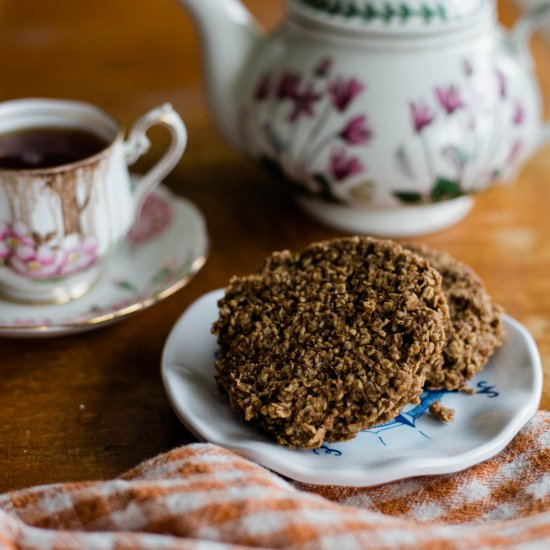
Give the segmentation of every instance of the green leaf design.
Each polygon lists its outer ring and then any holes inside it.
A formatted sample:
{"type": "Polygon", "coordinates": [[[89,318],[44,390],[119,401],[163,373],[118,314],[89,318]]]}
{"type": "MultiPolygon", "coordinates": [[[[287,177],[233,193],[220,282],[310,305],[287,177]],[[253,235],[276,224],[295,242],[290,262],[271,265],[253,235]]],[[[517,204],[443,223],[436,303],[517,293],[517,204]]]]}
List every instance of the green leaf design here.
{"type": "Polygon", "coordinates": [[[457,181],[451,180],[444,178],[439,178],[434,185],[431,191],[431,195],[432,199],[436,202],[444,200],[457,198],[464,195],[459,183],[457,181]]]}
{"type": "Polygon", "coordinates": [[[382,17],[386,23],[388,23],[393,19],[396,14],[396,13],[391,5],[387,4],[386,5],[382,17]]]}
{"type": "Polygon", "coordinates": [[[137,292],[136,288],[130,281],[126,280],[118,280],[116,281],[115,282],[116,286],[121,289],[132,293],[137,292]]]}
{"type": "Polygon", "coordinates": [[[354,4],[350,4],[345,10],[346,11],[342,14],[346,17],[349,18],[355,17],[360,14],[359,13],[359,9],[354,4]]]}
{"type": "Polygon", "coordinates": [[[393,195],[399,200],[404,203],[409,204],[417,204],[421,203],[423,199],[421,194],[417,192],[407,191],[401,192],[394,192],[393,195]]]}
{"type": "Polygon", "coordinates": [[[286,176],[285,175],[278,161],[266,155],[262,155],[260,159],[261,164],[270,172],[273,176],[282,178],[286,176]]]}
{"type": "Polygon", "coordinates": [[[378,15],[377,11],[376,10],[373,6],[369,5],[367,5],[365,9],[364,16],[364,18],[368,21],[375,19],[378,15]]]}
{"type": "MultiPolygon", "coordinates": [[[[273,178],[287,187],[290,192],[305,195],[317,195],[311,191],[308,187],[301,182],[292,179],[287,176],[279,162],[275,159],[267,155],[261,155],[260,160],[261,164],[266,168],[273,178]]],[[[330,184],[326,179],[322,182],[320,182],[321,190],[321,196],[332,202],[338,202],[330,193],[330,184]]]]}
{"type": "Polygon", "coordinates": [[[168,267],[164,266],[158,270],[156,274],[152,277],[151,282],[154,283],[159,283],[170,277],[172,274],[172,272],[168,267]]]}
{"type": "Polygon", "coordinates": [[[424,5],[421,10],[423,18],[424,18],[427,23],[429,23],[432,18],[435,14],[429,6],[425,5],[424,5]]]}
{"type": "Polygon", "coordinates": [[[314,180],[319,184],[321,192],[319,194],[320,197],[330,202],[337,203],[342,202],[332,193],[330,181],[327,179],[325,175],[319,173],[314,175],[314,180]]]}
{"type": "Polygon", "coordinates": [[[412,14],[412,10],[409,6],[405,4],[401,4],[399,10],[399,14],[401,18],[404,22],[406,22],[412,14]]]}
{"type": "Polygon", "coordinates": [[[355,18],[361,18],[367,22],[378,19],[390,24],[393,20],[399,19],[403,23],[407,23],[413,18],[421,19],[428,24],[435,19],[445,21],[449,18],[444,3],[439,3],[433,8],[424,3],[421,7],[412,7],[405,2],[401,3],[397,9],[389,3],[385,4],[383,9],[378,10],[375,6],[369,3],[361,10],[354,4],[350,4],[341,0],[301,0],[302,3],[310,7],[335,16],[342,16],[348,19],[355,18]]]}

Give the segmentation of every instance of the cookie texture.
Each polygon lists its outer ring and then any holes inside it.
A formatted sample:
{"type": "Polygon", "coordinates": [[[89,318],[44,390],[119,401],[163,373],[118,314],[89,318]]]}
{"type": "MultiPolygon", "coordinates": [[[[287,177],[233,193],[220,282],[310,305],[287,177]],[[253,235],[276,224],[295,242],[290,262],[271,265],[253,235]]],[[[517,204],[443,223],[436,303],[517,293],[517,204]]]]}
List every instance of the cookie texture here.
{"type": "Polygon", "coordinates": [[[455,416],[455,409],[444,407],[441,402],[438,400],[430,405],[429,410],[432,415],[437,419],[443,422],[448,423],[453,423],[455,416]]]}
{"type": "Polygon", "coordinates": [[[425,258],[442,276],[443,290],[449,306],[450,322],[447,328],[447,342],[440,359],[427,374],[427,385],[431,388],[444,388],[450,390],[462,389],[473,376],[482,370],[497,347],[501,346],[503,339],[503,327],[501,319],[502,309],[492,301],[481,279],[471,268],[455,259],[448,253],[433,250],[425,246],[411,246],[410,249],[425,258]]]}
{"type": "Polygon", "coordinates": [[[218,336],[219,358],[215,365],[217,383],[227,395],[232,407],[282,445],[311,448],[320,447],[324,441],[333,442],[351,439],[361,430],[392,420],[407,403],[417,403],[428,371],[439,361],[446,338],[445,331],[449,318],[440,275],[427,261],[396,243],[364,237],[350,237],[313,244],[297,255],[286,251],[272,254],[257,274],[233,278],[219,304],[219,317],[212,329],[218,336]]]}

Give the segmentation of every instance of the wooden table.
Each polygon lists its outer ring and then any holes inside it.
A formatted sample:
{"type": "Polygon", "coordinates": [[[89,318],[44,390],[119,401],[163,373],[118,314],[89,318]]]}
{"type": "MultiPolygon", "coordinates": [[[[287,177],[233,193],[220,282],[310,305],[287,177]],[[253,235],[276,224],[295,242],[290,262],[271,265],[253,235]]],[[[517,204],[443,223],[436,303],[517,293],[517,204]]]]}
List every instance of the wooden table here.
{"type": "MultiPolygon", "coordinates": [[[[74,98],[98,103],[130,125],[146,108],[170,100],[188,123],[191,139],[186,157],[167,179],[169,187],[195,202],[207,218],[212,245],[208,264],[186,288],[145,312],[94,332],[45,340],[0,340],[0,492],[40,483],[113,477],[144,459],[193,439],[172,412],[161,384],[159,362],[165,339],[184,308],[204,292],[224,285],[231,275],[253,272],[272,249],[298,249],[312,241],[337,236],[336,232],[306,218],[255,164],[229,149],[218,137],[206,109],[200,77],[198,38],[186,13],[172,0],[95,0],[91,2],[0,0],[0,100],[32,96],[74,98]]],[[[546,371],[550,374],[550,162],[547,149],[531,161],[514,186],[495,189],[479,197],[471,215],[459,225],[423,239],[428,244],[448,250],[475,268],[507,311],[529,326],[539,345],[546,371]]],[[[281,18],[283,1],[248,0],[260,20],[269,26],[281,18]]],[[[542,44],[535,45],[546,98],[550,99],[550,59],[542,44]]],[[[508,2],[501,8],[503,20],[511,22],[517,13],[508,2]]],[[[545,385],[542,407],[550,408],[550,376],[545,385]]]]}

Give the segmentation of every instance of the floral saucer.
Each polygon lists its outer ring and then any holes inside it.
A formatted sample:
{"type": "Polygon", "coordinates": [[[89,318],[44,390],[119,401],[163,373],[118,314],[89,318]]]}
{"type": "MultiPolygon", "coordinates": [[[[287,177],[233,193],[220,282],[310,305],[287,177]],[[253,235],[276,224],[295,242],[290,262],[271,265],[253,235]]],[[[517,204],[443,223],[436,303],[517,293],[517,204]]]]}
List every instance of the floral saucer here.
{"type": "Polygon", "coordinates": [[[503,317],[506,334],[504,345],[496,352],[487,366],[470,384],[475,394],[440,391],[424,391],[419,406],[408,406],[391,422],[359,433],[355,440],[337,444],[326,444],[315,450],[285,448],[274,443],[253,427],[241,420],[216,388],[213,365],[216,351],[216,338],[210,332],[211,325],[218,315],[217,301],[224,293],[219,290],[205,295],[191,305],[176,324],[166,343],[162,361],[163,382],[172,405],[182,422],[201,439],[220,445],[290,478],[312,484],[335,484],[349,486],[371,486],[413,476],[451,473],[468,467],[494,456],[504,448],[537,410],[542,390],[542,371],[539,353],[532,337],[522,325],[507,315],[503,317]],[[456,411],[454,423],[447,424],[437,421],[428,413],[429,405],[437,400],[456,411]]]}
{"type": "Polygon", "coordinates": [[[116,321],[153,305],[182,288],[205,263],[208,250],[208,240],[204,218],[191,202],[170,192],[167,188],[160,186],[146,201],[140,217],[125,240],[106,262],[100,279],[94,288],[81,298],[61,305],[26,305],[0,299],[0,336],[21,337],[47,337],[87,331],[116,321]]]}

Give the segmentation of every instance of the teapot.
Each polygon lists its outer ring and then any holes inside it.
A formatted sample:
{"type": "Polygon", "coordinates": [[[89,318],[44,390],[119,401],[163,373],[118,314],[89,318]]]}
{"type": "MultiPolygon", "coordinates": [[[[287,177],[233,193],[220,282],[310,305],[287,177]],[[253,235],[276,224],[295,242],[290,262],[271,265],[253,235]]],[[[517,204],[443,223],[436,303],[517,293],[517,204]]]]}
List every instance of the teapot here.
{"type": "Polygon", "coordinates": [[[239,0],[179,0],[191,13],[201,30],[210,107],[220,132],[232,145],[260,161],[286,184],[299,204],[312,216],[341,230],[390,236],[410,236],[438,230],[461,220],[472,207],[474,194],[495,184],[512,180],[532,153],[550,139],[550,125],[541,121],[541,102],[528,45],[530,34],[550,17],[550,0],[525,14],[509,32],[498,24],[495,0],[287,0],[287,17],[270,36],[264,34],[239,0]]]}

